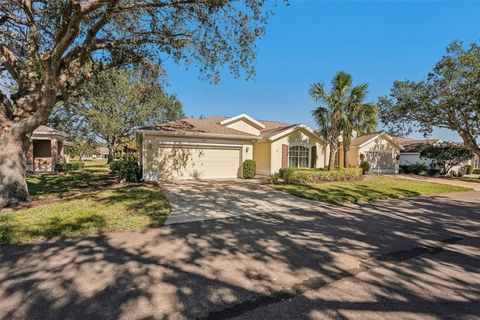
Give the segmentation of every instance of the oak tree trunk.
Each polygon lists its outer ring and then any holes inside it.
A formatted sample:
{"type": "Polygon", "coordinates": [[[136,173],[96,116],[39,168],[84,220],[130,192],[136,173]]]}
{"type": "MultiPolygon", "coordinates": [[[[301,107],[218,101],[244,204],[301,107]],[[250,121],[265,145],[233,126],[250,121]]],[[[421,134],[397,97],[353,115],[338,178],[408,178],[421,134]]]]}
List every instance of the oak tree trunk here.
{"type": "Polygon", "coordinates": [[[114,160],[116,147],[116,141],[117,140],[113,139],[109,141],[107,139],[108,147],[108,158],[107,163],[111,163],[114,160]]]}
{"type": "Polygon", "coordinates": [[[0,207],[14,206],[18,204],[29,200],[29,195],[26,180],[26,158],[29,146],[30,136],[24,134],[20,135],[14,134],[8,129],[0,127],[0,207]]]}

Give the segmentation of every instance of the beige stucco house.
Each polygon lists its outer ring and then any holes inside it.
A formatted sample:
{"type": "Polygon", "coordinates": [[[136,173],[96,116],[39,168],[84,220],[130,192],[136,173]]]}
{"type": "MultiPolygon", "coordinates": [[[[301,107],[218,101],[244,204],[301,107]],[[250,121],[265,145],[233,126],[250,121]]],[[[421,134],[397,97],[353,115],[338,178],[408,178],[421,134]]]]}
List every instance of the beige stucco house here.
{"type": "Polygon", "coordinates": [[[143,178],[147,181],[161,179],[195,179],[234,178],[242,176],[242,163],[249,158],[255,160],[258,175],[268,175],[276,172],[282,167],[324,167],[326,158],[326,143],[304,124],[292,124],[269,121],[257,120],[245,114],[232,117],[211,117],[202,119],[190,118],[164,123],[137,131],[136,137],[139,147],[143,178]]]}
{"type": "Polygon", "coordinates": [[[69,148],[72,144],[65,140],[68,136],[67,134],[44,125],[41,125],[33,132],[30,143],[30,147],[27,156],[27,171],[32,172],[45,172],[54,171],[56,163],[67,163],[69,160],[69,148]]]}
{"type": "MultiPolygon", "coordinates": [[[[384,132],[375,133],[356,137],[351,141],[349,153],[349,166],[354,167],[358,167],[361,161],[365,160],[370,163],[370,173],[382,173],[393,174],[398,173],[400,161],[400,151],[404,149],[393,137],[384,132]]],[[[337,162],[340,166],[344,164],[344,158],[343,145],[341,142],[339,151],[337,154],[337,162]]]]}

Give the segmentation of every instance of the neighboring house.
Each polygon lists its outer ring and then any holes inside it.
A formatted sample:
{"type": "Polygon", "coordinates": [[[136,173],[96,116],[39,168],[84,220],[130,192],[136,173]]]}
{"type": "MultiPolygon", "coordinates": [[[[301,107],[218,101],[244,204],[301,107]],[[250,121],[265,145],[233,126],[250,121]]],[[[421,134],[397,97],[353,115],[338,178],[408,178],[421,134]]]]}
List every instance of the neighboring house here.
{"type": "Polygon", "coordinates": [[[101,146],[97,148],[97,158],[106,159],[108,159],[109,152],[108,147],[104,146],[101,146]]]}
{"type": "Polygon", "coordinates": [[[33,133],[31,139],[31,144],[27,156],[27,171],[32,172],[43,172],[54,171],[56,164],[69,162],[69,149],[72,145],[71,143],[65,140],[68,136],[67,134],[41,124],[33,133]]]}
{"type": "Polygon", "coordinates": [[[242,176],[242,163],[249,158],[255,160],[258,175],[267,175],[277,172],[282,167],[324,167],[326,159],[326,144],[313,130],[302,124],[294,124],[257,120],[245,114],[232,117],[224,117],[220,116],[201,119],[190,118],[164,123],[137,131],[136,136],[139,147],[142,170],[142,175],[145,180],[170,179],[189,179],[234,178],[242,176]]]}
{"type": "Polygon", "coordinates": [[[100,146],[95,149],[95,152],[82,155],[81,158],[83,160],[104,159],[108,159],[108,148],[105,146],[100,146]]]}
{"type": "Polygon", "coordinates": [[[436,168],[435,160],[427,158],[421,158],[420,155],[421,148],[426,144],[430,144],[437,145],[443,143],[443,141],[439,139],[424,139],[426,140],[399,137],[395,137],[396,141],[404,147],[400,154],[400,165],[409,165],[418,163],[426,165],[429,168],[436,168]]]}
{"type": "MultiPolygon", "coordinates": [[[[348,166],[353,167],[358,167],[362,161],[367,161],[370,165],[370,173],[381,173],[394,174],[398,173],[399,167],[400,152],[404,148],[392,137],[384,132],[378,132],[353,138],[350,145],[349,156],[349,162],[348,166]]],[[[337,165],[343,166],[344,160],[343,144],[341,141],[336,161],[337,165]]]]}
{"type": "MultiPolygon", "coordinates": [[[[400,154],[400,165],[409,165],[413,164],[418,163],[426,165],[430,169],[438,169],[436,164],[436,160],[428,158],[424,158],[420,157],[421,148],[426,144],[431,144],[435,145],[445,142],[439,139],[417,139],[397,137],[394,139],[404,147],[400,154]]],[[[453,167],[450,171],[458,172],[464,166],[468,164],[472,165],[475,169],[479,168],[480,162],[479,164],[478,156],[474,155],[472,159],[468,161],[463,164],[453,167]]]]}

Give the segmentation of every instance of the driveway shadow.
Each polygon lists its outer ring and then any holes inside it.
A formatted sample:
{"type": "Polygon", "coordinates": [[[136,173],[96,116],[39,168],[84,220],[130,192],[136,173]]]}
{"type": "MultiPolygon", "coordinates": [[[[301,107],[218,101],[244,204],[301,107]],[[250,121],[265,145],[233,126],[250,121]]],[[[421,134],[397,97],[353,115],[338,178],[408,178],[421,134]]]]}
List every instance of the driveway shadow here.
{"type": "MultiPolygon", "coordinates": [[[[396,251],[427,247],[447,238],[457,237],[465,241],[480,235],[480,200],[475,192],[454,195],[375,202],[363,205],[339,206],[324,205],[270,210],[257,210],[255,215],[246,215],[222,219],[180,224],[137,232],[126,232],[87,238],[74,238],[59,241],[0,247],[0,319],[26,318],[31,319],[112,319],[223,318],[242,315],[250,309],[231,314],[228,310],[242,304],[259,307],[269,303],[271,297],[281,297],[285,292],[299,299],[305,299],[301,288],[311,281],[318,287],[358,274],[363,270],[371,270],[383,263],[381,258],[396,251]]],[[[463,272],[451,275],[432,272],[432,265],[416,263],[414,272],[404,269],[409,282],[381,276],[366,278],[365,282],[382,287],[369,297],[375,302],[387,301],[387,305],[396,305],[394,311],[410,310],[408,301],[426,301],[425,297],[410,290],[409,283],[427,285],[443,292],[452,291],[462,295],[463,303],[469,305],[480,300],[480,281],[464,280],[462,273],[480,273],[480,264],[475,263],[480,254],[478,246],[465,244],[463,250],[458,252],[460,260],[453,258],[438,263],[459,267],[463,272]],[[459,262],[468,260],[472,262],[464,265],[459,262]]],[[[353,303],[346,294],[329,301],[313,297],[309,306],[299,314],[300,318],[309,318],[317,303],[328,303],[329,308],[362,308],[374,312],[379,305],[374,303],[353,303]]],[[[423,311],[422,315],[439,316],[434,304],[452,304],[455,300],[429,296],[428,301],[431,307],[423,311]]],[[[463,308],[467,315],[475,313],[474,308],[463,308]]],[[[271,203],[271,208],[277,208],[283,204],[271,203]]],[[[404,262],[395,262],[400,267],[404,262]]]]}

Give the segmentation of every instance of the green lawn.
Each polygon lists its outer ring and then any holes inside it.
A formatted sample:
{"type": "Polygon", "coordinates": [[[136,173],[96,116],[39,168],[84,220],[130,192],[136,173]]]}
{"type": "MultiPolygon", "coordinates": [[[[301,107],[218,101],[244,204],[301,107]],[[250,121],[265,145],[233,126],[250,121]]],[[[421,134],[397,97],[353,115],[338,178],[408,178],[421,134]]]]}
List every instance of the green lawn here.
{"type": "Polygon", "coordinates": [[[0,213],[0,244],[10,244],[50,239],[67,236],[91,235],[114,231],[138,229],[159,226],[163,224],[170,211],[170,207],[161,189],[150,185],[135,184],[123,186],[116,184],[114,178],[109,173],[106,166],[95,164],[76,172],[48,174],[41,176],[30,177],[28,181],[30,192],[34,199],[32,203],[33,207],[10,212],[0,213]]]}
{"type": "Polygon", "coordinates": [[[467,182],[480,183],[480,178],[464,177],[446,177],[441,179],[454,180],[455,180],[467,182]]]}
{"type": "Polygon", "coordinates": [[[319,184],[305,185],[273,185],[274,189],[287,192],[293,195],[305,198],[337,204],[348,202],[362,202],[372,200],[403,197],[408,196],[418,196],[471,190],[467,188],[406,179],[398,177],[386,176],[368,176],[359,181],[349,182],[335,182],[319,184]]]}

